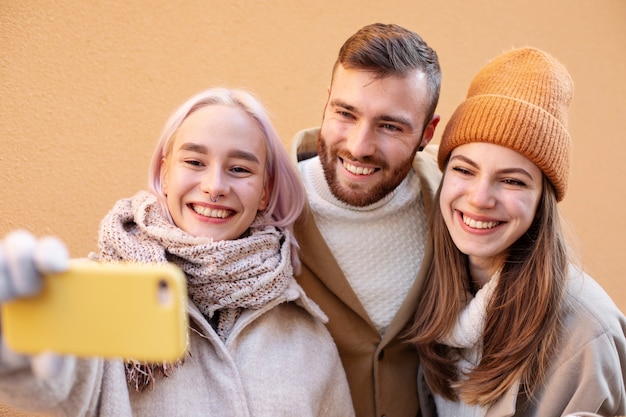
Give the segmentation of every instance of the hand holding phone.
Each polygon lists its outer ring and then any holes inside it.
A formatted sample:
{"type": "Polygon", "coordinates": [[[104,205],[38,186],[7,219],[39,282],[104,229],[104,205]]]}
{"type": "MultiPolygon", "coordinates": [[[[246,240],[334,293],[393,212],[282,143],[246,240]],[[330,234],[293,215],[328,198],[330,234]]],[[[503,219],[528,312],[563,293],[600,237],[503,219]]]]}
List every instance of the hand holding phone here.
{"type": "Polygon", "coordinates": [[[65,272],[44,274],[41,291],[33,296],[15,299],[2,304],[2,332],[8,346],[19,353],[36,354],[47,351],[84,356],[116,357],[150,362],[173,361],[184,355],[187,340],[186,281],[183,272],[172,264],[101,263],[85,260],[72,260],[65,272]]]}

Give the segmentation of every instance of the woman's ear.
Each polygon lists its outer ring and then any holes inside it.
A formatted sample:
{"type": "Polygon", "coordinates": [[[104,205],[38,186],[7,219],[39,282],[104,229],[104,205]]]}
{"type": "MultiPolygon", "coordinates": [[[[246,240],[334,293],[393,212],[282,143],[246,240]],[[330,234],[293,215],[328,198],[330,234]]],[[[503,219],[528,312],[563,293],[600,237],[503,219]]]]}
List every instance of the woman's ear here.
{"type": "Polygon", "coordinates": [[[259,202],[258,211],[262,211],[266,209],[271,195],[271,189],[272,187],[270,181],[266,181],[266,183],[264,186],[262,193],[261,198],[259,202]]]}

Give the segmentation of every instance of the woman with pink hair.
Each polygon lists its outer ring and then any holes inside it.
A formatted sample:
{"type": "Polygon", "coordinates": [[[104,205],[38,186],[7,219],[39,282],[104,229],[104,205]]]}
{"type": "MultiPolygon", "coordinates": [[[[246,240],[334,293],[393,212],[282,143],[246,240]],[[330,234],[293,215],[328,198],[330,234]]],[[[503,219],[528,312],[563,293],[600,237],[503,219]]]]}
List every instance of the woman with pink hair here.
{"type": "MultiPolygon", "coordinates": [[[[0,400],[23,409],[68,415],[127,416],[181,415],[274,416],[354,416],[346,378],[334,343],[324,324],[327,318],[305,294],[292,275],[300,268],[292,227],[305,205],[305,194],[296,171],[259,101],[245,91],[216,88],[201,93],[188,100],[170,117],[157,144],[149,170],[149,191],[141,191],[130,198],[119,200],[100,223],[99,252],[89,257],[98,262],[120,262],[175,263],[186,275],[189,300],[188,353],[176,363],[146,363],[130,360],[111,360],[52,355],[31,357],[19,355],[4,346],[0,362],[0,400]]],[[[39,273],[62,269],[67,257],[64,245],[59,240],[38,240],[22,230],[9,234],[0,247],[0,295],[2,301],[27,296],[39,282],[39,273]]]]}

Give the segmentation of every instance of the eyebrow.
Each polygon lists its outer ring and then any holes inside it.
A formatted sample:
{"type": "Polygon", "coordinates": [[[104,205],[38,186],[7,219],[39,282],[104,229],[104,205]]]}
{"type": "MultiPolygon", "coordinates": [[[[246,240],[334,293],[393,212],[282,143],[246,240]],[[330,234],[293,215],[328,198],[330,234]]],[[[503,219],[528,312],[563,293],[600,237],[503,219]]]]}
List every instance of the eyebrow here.
{"type": "Polygon", "coordinates": [[[208,152],[207,148],[206,146],[195,143],[189,142],[185,142],[187,143],[183,143],[180,147],[180,150],[189,151],[199,153],[207,154],[208,152]]]}
{"type": "MultiPolygon", "coordinates": [[[[534,180],[533,176],[527,171],[522,168],[512,167],[514,168],[506,168],[498,171],[499,173],[504,174],[509,174],[516,173],[521,174],[526,176],[532,180],[534,180]]],[[[461,160],[479,170],[478,164],[471,159],[463,155],[455,155],[450,158],[450,161],[457,159],[461,160]]]]}
{"type": "MultiPolygon", "coordinates": [[[[415,129],[414,128],[413,123],[409,120],[403,117],[398,116],[386,115],[381,115],[376,118],[377,121],[397,123],[405,126],[411,130],[415,129]]],[[[343,108],[347,110],[358,114],[359,112],[355,107],[346,103],[339,99],[334,99],[329,103],[334,107],[339,107],[343,108]]]]}
{"type": "Polygon", "coordinates": [[[247,160],[251,162],[259,163],[260,162],[256,155],[250,152],[245,151],[241,150],[236,150],[232,152],[231,151],[230,156],[238,159],[242,159],[247,160]]]}
{"type": "MultiPolygon", "coordinates": [[[[260,163],[258,157],[254,153],[245,151],[243,150],[237,149],[229,152],[229,157],[239,159],[243,159],[251,162],[260,163]]],[[[203,145],[191,142],[186,142],[181,145],[180,150],[194,152],[204,154],[208,154],[209,152],[207,147],[203,145]]]]}

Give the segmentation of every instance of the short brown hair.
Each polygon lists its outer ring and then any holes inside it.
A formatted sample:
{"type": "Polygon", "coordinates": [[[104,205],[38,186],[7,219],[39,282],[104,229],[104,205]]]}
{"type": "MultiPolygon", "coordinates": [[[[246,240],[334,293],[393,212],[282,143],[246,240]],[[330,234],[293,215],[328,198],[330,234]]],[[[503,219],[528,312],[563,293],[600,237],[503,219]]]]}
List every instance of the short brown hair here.
{"type": "Polygon", "coordinates": [[[418,34],[395,24],[374,23],[363,27],[350,37],[343,45],[340,50],[333,69],[333,74],[340,63],[344,68],[371,71],[379,78],[384,78],[390,75],[403,76],[414,70],[419,70],[426,75],[428,88],[430,95],[430,106],[426,121],[430,120],[434,114],[440,94],[441,72],[437,54],[418,34]]]}

